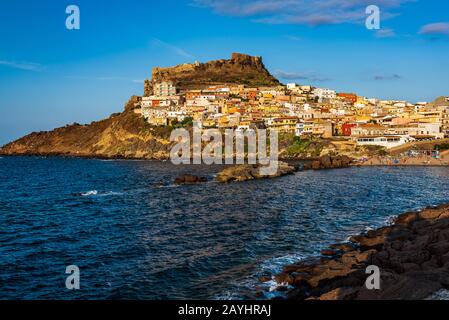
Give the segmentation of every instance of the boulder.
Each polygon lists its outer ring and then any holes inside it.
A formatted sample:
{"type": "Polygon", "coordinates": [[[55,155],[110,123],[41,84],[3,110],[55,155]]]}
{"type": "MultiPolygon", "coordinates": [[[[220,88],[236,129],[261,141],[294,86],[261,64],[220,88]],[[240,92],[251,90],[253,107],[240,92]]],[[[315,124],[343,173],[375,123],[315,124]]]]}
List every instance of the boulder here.
{"type": "Polygon", "coordinates": [[[262,179],[280,177],[286,175],[292,174],[298,170],[298,168],[287,163],[278,161],[277,164],[277,170],[274,174],[270,174],[266,173],[261,170],[264,166],[260,165],[239,165],[228,167],[217,174],[216,180],[223,183],[234,182],[239,182],[257,179],[262,179]]]}
{"type": "Polygon", "coordinates": [[[304,164],[303,169],[306,170],[332,169],[335,168],[345,168],[349,167],[352,161],[352,159],[346,156],[334,156],[324,155],[317,159],[312,161],[312,162],[304,164]]]}

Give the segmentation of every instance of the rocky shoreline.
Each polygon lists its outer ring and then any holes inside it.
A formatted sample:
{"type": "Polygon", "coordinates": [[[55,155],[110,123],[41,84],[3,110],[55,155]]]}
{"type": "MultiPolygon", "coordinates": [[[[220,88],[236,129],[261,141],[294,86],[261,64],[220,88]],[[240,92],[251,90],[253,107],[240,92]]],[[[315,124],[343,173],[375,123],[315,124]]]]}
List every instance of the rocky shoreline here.
{"type": "Polygon", "coordinates": [[[279,285],[278,290],[287,291],[286,295],[287,299],[298,300],[419,300],[440,298],[449,288],[449,203],[435,207],[430,207],[418,212],[407,212],[397,217],[392,225],[373,230],[360,235],[351,237],[350,242],[332,245],[329,249],[321,251],[321,256],[284,267],[282,272],[273,278],[279,285]],[[366,272],[367,267],[373,265],[380,269],[380,290],[370,290],[366,288],[365,282],[369,276],[366,272]]]}
{"type": "Polygon", "coordinates": [[[304,164],[303,169],[306,170],[313,170],[330,169],[347,168],[351,166],[353,162],[353,159],[347,156],[335,156],[325,155],[315,159],[310,162],[304,164]]]}

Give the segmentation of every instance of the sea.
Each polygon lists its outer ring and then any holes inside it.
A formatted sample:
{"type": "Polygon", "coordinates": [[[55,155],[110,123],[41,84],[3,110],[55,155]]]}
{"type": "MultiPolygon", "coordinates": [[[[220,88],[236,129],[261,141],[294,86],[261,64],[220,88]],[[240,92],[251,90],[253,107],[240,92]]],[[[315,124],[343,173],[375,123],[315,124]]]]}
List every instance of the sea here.
{"type": "Polygon", "coordinates": [[[279,273],[285,265],[315,256],[330,244],[347,241],[350,236],[391,223],[395,216],[404,212],[449,202],[449,167],[357,167],[345,169],[314,171],[302,171],[292,175],[274,179],[225,184],[214,182],[214,177],[223,168],[219,166],[195,165],[176,166],[169,162],[155,161],[103,160],[50,157],[2,157],[0,163],[0,299],[64,299],[137,299],[148,300],[171,299],[262,299],[274,297],[273,283],[262,284],[258,278],[279,273]],[[208,177],[209,182],[195,185],[173,185],[173,179],[187,173],[208,177]],[[67,289],[67,266],[76,266],[79,271],[79,290],[67,289]]]}

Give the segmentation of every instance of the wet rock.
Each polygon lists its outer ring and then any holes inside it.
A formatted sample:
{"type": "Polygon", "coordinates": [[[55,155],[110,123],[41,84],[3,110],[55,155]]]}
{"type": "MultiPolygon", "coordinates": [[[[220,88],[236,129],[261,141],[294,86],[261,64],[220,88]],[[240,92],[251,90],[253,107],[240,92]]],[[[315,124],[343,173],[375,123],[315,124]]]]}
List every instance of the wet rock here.
{"type": "Polygon", "coordinates": [[[419,214],[415,212],[409,212],[399,216],[399,217],[395,219],[395,224],[398,225],[402,225],[406,226],[415,221],[419,219],[419,214]]]}
{"type": "Polygon", "coordinates": [[[186,174],[176,178],[174,181],[175,184],[193,184],[207,182],[207,178],[203,177],[201,177],[189,174],[186,174]]]}
{"type": "Polygon", "coordinates": [[[361,236],[354,236],[350,238],[350,241],[358,244],[363,250],[376,249],[380,249],[383,245],[385,240],[384,236],[380,235],[380,236],[373,237],[361,236]]]}
{"type": "Polygon", "coordinates": [[[333,256],[331,257],[339,255],[340,252],[336,250],[323,250],[319,253],[324,256],[333,256]]]}
{"type": "Polygon", "coordinates": [[[277,283],[282,284],[292,284],[294,282],[294,278],[289,274],[285,273],[281,273],[281,274],[275,276],[274,279],[277,283]]]}
{"type": "Polygon", "coordinates": [[[418,213],[406,213],[398,217],[394,225],[377,229],[350,238],[352,244],[338,244],[330,246],[330,250],[324,250],[320,253],[325,256],[320,259],[311,260],[306,264],[300,263],[284,270],[294,278],[291,284],[294,288],[302,288],[306,285],[308,294],[297,294],[298,299],[316,300],[363,299],[424,299],[441,289],[449,287],[449,205],[433,208],[428,208],[418,213]],[[381,272],[381,290],[367,290],[364,284],[367,276],[365,270],[368,265],[375,265],[379,267],[381,272]]]}
{"type": "Polygon", "coordinates": [[[355,250],[355,246],[353,244],[349,243],[344,243],[342,244],[334,244],[330,246],[330,248],[335,250],[343,252],[347,252],[355,250]]]}
{"type": "Polygon", "coordinates": [[[271,277],[269,276],[262,276],[259,278],[259,282],[264,282],[262,283],[266,282],[271,281],[271,277]]]}

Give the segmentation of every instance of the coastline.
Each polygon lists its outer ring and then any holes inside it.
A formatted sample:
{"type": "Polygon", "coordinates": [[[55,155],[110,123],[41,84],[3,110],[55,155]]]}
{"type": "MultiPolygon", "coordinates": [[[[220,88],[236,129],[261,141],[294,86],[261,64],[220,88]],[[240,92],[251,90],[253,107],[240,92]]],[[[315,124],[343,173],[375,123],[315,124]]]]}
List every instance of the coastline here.
{"type": "MultiPolygon", "coordinates": [[[[416,212],[406,212],[395,218],[393,224],[350,237],[349,242],[333,244],[327,249],[321,251],[321,256],[307,259],[294,264],[285,266],[282,272],[272,277],[279,285],[277,290],[286,292],[286,298],[292,300],[422,300],[432,298],[441,298],[440,294],[449,288],[449,204],[442,204],[435,207],[428,207],[416,212]],[[372,264],[380,268],[380,290],[368,290],[364,284],[369,275],[365,269],[372,264]]],[[[272,279],[261,279],[262,283],[272,279]]]]}
{"type": "MultiPolygon", "coordinates": [[[[116,155],[112,156],[108,155],[88,154],[53,153],[16,153],[12,154],[8,153],[2,153],[0,150],[0,157],[38,157],[49,158],[53,157],[62,158],[96,159],[101,160],[135,160],[162,161],[166,161],[170,160],[169,157],[136,157],[120,155],[116,155]]],[[[384,163],[379,161],[373,162],[366,162],[362,163],[358,162],[353,162],[347,167],[442,167],[449,166],[449,161],[445,162],[438,160],[427,163],[419,163],[413,162],[397,163],[384,163]]],[[[306,158],[300,157],[295,158],[293,157],[284,158],[280,157],[278,161],[283,161],[289,163],[294,163],[299,162],[304,163],[316,161],[319,157],[306,158]]],[[[342,167],[332,167],[328,168],[320,168],[316,169],[310,168],[312,170],[325,170],[338,169],[342,167]]],[[[347,168],[345,165],[343,168],[347,168]]]]}

